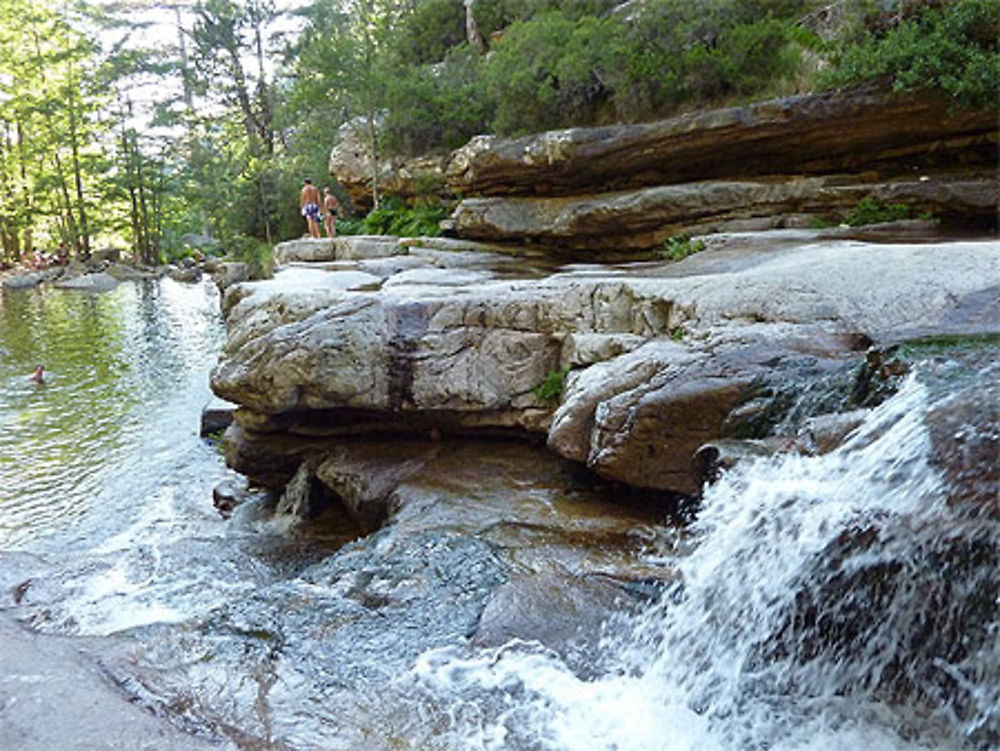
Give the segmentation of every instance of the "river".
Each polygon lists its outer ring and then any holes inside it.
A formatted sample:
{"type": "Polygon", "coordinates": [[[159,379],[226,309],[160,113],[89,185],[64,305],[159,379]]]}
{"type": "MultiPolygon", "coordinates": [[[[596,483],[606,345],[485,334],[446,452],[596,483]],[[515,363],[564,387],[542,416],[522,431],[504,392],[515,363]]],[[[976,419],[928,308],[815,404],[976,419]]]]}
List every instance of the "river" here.
{"type": "MultiPolygon", "coordinates": [[[[0,311],[0,580],[3,612],[46,640],[70,640],[123,697],[215,748],[299,751],[346,749],[516,749],[658,751],[725,749],[987,749],[1000,737],[998,524],[951,507],[941,469],[935,466],[928,414],[955,391],[995,381],[995,365],[959,358],[931,358],[843,447],[825,456],[784,456],[740,467],[708,490],[696,522],[683,530],[673,523],[669,508],[633,500],[533,448],[510,444],[448,445],[433,459],[431,475],[411,481],[407,502],[393,525],[363,539],[333,518],[302,526],[274,515],[265,499],[252,500],[226,520],[212,506],[212,487],[233,477],[212,442],[198,437],[198,414],[210,395],[206,384],[224,335],[214,287],[161,280],[127,284],[99,296],[45,289],[4,294],[0,311]],[[47,369],[45,385],[27,380],[37,362],[47,369]]],[[[121,748],[119,742],[66,730],[61,750],[121,748]]],[[[0,721],[19,693],[0,681],[0,721]]],[[[170,750],[181,746],[149,740],[143,748],[170,750]]]]}

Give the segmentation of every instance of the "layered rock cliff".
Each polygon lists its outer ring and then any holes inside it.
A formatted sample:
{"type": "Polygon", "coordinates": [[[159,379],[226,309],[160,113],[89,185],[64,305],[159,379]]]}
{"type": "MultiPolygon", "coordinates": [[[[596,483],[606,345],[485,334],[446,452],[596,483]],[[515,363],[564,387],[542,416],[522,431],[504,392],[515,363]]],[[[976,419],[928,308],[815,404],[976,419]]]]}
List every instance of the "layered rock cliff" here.
{"type": "MultiPolygon", "coordinates": [[[[996,226],[998,193],[996,175],[998,133],[996,112],[963,110],[936,97],[908,98],[877,91],[805,95],[686,115],[652,123],[560,130],[514,139],[480,135],[452,154],[398,164],[382,178],[383,189],[408,197],[416,193],[415,175],[433,175],[449,194],[462,196],[447,228],[460,237],[516,244],[527,242],[580,249],[653,248],[671,236],[712,231],[800,227],[839,220],[864,197],[907,206],[913,215],[929,213],[954,226],[996,226]]],[[[347,146],[340,146],[331,155],[330,172],[359,200],[370,192],[370,175],[344,156],[347,146]]]]}

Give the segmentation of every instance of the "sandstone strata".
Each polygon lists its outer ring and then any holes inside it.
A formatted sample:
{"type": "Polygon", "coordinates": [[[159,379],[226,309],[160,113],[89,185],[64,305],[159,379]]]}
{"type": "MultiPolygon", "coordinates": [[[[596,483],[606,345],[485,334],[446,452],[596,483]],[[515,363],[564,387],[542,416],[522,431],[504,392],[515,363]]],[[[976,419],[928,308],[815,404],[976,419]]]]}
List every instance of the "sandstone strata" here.
{"type": "Polygon", "coordinates": [[[527,240],[570,247],[608,249],[641,249],[654,247],[672,236],[742,226],[746,228],[767,229],[782,226],[797,218],[802,225],[810,218],[844,215],[868,195],[882,204],[904,203],[913,213],[926,212],[941,217],[957,216],[986,223],[995,217],[999,194],[996,176],[977,179],[951,179],[929,178],[876,183],[841,177],[818,177],[760,182],[700,182],[644,188],[639,190],[566,197],[531,198],[523,197],[487,197],[462,200],[452,218],[454,231],[465,237],[494,241],[527,240]]]}
{"type": "Polygon", "coordinates": [[[994,166],[997,140],[996,113],[992,110],[976,112],[957,110],[947,101],[929,98],[909,99],[878,91],[803,95],[730,108],[689,114],[653,123],[561,130],[514,139],[480,136],[454,153],[447,169],[449,185],[464,194],[566,195],[736,177],[838,173],[877,170],[891,176],[915,167],[947,166],[973,159],[994,166]]]}
{"type": "MultiPolygon", "coordinates": [[[[669,237],[697,233],[811,226],[820,222],[838,223],[861,199],[871,195],[878,203],[904,203],[914,216],[928,212],[950,226],[996,226],[998,197],[996,174],[998,141],[995,112],[962,110],[937,97],[902,97],[877,90],[795,96],[743,106],[693,113],[651,123],[559,130],[517,138],[479,136],[449,155],[429,157],[420,165],[385,163],[384,192],[413,197],[415,174],[443,176],[440,194],[464,196],[444,228],[460,237],[495,242],[587,249],[654,249],[669,237]]],[[[371,163],[356,160],[357,139],[347,134],[331,156],[330,172],[359,200],[370,193],[371,163]]]]}

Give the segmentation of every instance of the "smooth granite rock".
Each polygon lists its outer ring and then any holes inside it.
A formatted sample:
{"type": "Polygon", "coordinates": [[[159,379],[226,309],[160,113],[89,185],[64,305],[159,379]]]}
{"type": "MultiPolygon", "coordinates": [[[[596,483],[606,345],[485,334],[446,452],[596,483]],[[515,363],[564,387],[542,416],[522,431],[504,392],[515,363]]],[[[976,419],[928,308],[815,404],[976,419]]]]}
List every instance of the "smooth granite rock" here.
{"type": "Polygon", "coordinates": [[[340,436],[398,433],[519,431],[547,436],[550,448],[612,479],[648,488],[694,495],[703,477],[692,458],[700,446],[723,436],[738,406],[741,421],[761,406],[742,407],[757,388],[779,393],[786,383],[819,381],[857,361],[870,343],[898,341],[913,332],[1000,329],[996,310],[981,302],[1000,285],[1000,243],[989,241],[891,245],[842,240],[817,241],[808,233],[776,234],[772,244],[730,242],[680,262],[581,266],[541,278],[489,278],[458,268],[450,279],[439,270],[416,275],[411,268],[369,285],[358,270],[290,269],[270,281],[233,287],[224,299],[229,338],[211,383],[218,394],[241,405],[244,438],[231,440],[231,459],[241,469],[253,466],[255,452],[289,458],[257,473],[279,482],[291,475],[311,441],[340,436]],[[562,393],[552,402],[536,388],[552,375],[571,367],[562,393]]]}

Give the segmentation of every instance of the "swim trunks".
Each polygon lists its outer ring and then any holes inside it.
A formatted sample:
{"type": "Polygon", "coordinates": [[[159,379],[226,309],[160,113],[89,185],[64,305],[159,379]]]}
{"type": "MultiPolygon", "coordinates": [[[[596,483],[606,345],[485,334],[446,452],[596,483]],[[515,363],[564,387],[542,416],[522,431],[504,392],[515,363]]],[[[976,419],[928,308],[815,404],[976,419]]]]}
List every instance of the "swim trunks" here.
{"type": "Polygon", "coordinates": [[[312,203],[307,203],[302,208],[302,216],[320,223],[321,220],[321,213],[318,204],[312,203]]]}

